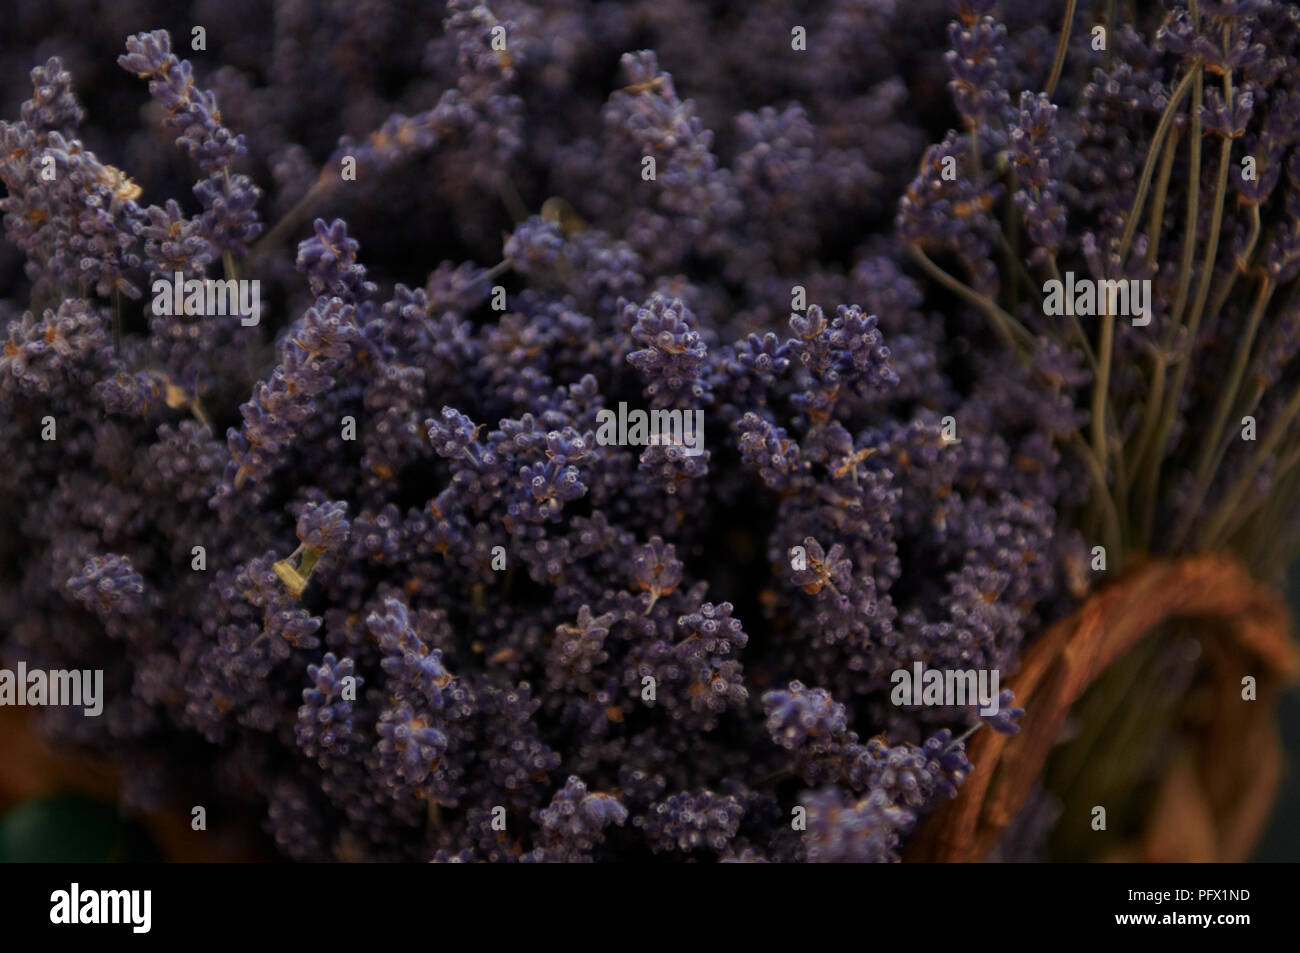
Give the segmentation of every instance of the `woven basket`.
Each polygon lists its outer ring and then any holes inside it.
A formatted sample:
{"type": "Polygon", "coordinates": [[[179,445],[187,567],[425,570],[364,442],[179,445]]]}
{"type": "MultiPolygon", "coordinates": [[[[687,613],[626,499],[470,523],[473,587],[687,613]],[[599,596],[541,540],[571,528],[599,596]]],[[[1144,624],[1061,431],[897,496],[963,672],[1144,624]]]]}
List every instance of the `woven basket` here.
{"type": "Polygon", "coordinates": [[[971,741],[968,754],[975,768],[957,795],[925,820],[905,859],[921,861],[980,861],[997,845],[1038,782],[1072,706],[1103,673],[1145,639],[1171,622],[1187,622],[1204,632],[1214,711],[1191,744],[1170,753],[1141,835],[1110,851],[1105,859],[1147,861],[1242,861],[1249,856],[1268,817],[1280,779],[1282,759],[1276,721],[1277,698],[1300,671],[1289,612],[1276,591],[1253,580],[1234,559],[1217,555],[1199,555],[1176,562],[1150,561],[1131,568],[1121,579],[1090,597],[1074,614],[1051,627],[1023,656],[1021,668],[1008,685],[1026,712],[1016,736],[979,731],[971,741]],[[1242,699],[1242,678],[1248,674],[1256,679],[1256,701],[1242,699]]]}

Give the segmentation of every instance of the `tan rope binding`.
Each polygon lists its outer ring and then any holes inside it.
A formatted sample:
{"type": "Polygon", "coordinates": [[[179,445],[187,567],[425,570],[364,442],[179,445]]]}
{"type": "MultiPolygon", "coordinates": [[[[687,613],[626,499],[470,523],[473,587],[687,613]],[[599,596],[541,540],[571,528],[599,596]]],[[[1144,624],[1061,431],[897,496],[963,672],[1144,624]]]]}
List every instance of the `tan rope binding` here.
{"type": "Polygon", "coordinates": [[[1163,623],[1178,618],[1204,623],[1211,634],[1205,655],[1217,687],[1214,715],[1195,748],[1173,754],[1141,839],[1110,859],[1153,861],[1241,861],[1249,855],[1269,814],[1281,773],[1280,745],[1275,720],[1277,698],[1300,670],[1288,609],[1274,589],[1254,581],[1233,557],[1206,553],[1174,562],[1153,560],[1138,565],[1088,599],[1074,614],[1054,625],[1025,652],[1020,669],[1009,684],[1025,713],[1020,733],[1011,737],[983,729],[972,738],[968,753],[975,769],[954,798],[925,819],[905,858],[920,861],[978,861],[987,857],[1025,802],[1059,736],[1070,709],[1099,675],[1163,623]],[[1257,679],[1257,701],[1242,701],[1241,678],[1248,673],[1257,679]]]}

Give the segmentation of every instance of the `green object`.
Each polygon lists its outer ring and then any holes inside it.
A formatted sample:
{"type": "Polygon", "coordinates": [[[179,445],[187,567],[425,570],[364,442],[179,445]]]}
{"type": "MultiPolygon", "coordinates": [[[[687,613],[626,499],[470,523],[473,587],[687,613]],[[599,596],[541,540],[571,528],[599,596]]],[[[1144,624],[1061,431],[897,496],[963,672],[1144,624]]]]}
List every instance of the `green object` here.
{"type": "Polygon", "coordinates": [[[148,835],[140,825],[122,817],[114,805],[76,795],[59,795],[23,802],[0,818],[0,863],[50,863],[152,861],[159,860],[159,854],[148,835]]]}

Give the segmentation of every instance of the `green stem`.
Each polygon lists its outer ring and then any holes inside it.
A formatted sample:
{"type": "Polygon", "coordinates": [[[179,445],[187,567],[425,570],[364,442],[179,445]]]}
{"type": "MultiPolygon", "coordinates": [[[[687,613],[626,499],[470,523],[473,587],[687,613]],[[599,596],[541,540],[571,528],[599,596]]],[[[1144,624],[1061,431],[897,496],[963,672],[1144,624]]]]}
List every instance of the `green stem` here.
{"type": "Polygon", "coordinates": [[[917,244],[910,247],[913,256],[929,275],[949,290],[981,310],[989,317],[997,332],[1008,346],[1022,357],[1026,357],[1035,342],[1034,336],[1016,319],[1000,307],[996,302],[957,279],[933,262],[917,244]]]}
{"type": "MultiPolygon", "coordinates": [[[[1300,494],[1300,468],[1295,467],[1295,460],[1300,458],[1300,451],[1291,456],[1291,468],[1287,474],[1279,477],[1279,486],[1271,496],[1267,507],[1259,512],[1253,534],[1246,537],[1256,544],[1251,548],[1256,551],[1247,557],[1253,574],[1261,580],[1270,580],[1280,585],[1282,575],[1300,552],[1300,539],[1273,531],[1293,511],[1294,501],[1300,494]],[[1263,548],[1257,545],[1262,538],[1269,541],[1263,548]]],[[[1225,547],[1232,534],[1225,534],[1225,547]]]]}
{"type": "Polygon", "coordinates": [[[1166,343],[1172,345],[1173,337],[1182,324],[1191,286],[1191,271],[1194,259],[1199,211],[1202,158],[1202,129],[1201,112],[1203,100],[1203,78],[1199,71],[1194,82],[1190,117],[1188,193],[1184,219],[1183,243],[1178,276],[1176,297],[1170,312],[1174,319],[1169,329],[1171,337],[1166,343]]]}
{"type": "Polygon", "coordinates": [[[1272,458],[1278,446],[1285,437],[1291,425],[1300,414],[1300,386],[1295,392],[1255,453],[1226,493],[1210,519],[1201,537],[1205,545],[1211,545],[1220,540],[1222,532],[1231,520],[1259,470],[1267,460],[1272,458]]]}
{"type": "MultiPolygon", "coordinates": [[[[1225,136],[1222,140],[1217,173],[1215,200],[1196,294],[1189,321],[1189,340],[1195,341],[1204,310],[1219,251],[1219,241],[1223,218],[1231,148],[1231,140],[1225,136]]],[[[1171,396],[1175,407],[1180,403],[1187,376],[1186,372],[1191,363],[1191,355],[1180,367],[1178,384],[1171,396]]],[[[1224,74],[1224,98],[1228,108],[1232,108],[1232,84],[1230,72],[1224,74]]],[[[1211,439],[1217,438],[1218,429],[1214,429],[1211,439]]],[[[1227,29],[1226,25],[1224,29],[1226,44],[1227,29]]]]}
{"type": "Polygon", "coordinates": [[[1163,230],[1162,223],[1171,175],[1179,141],[1181,137],[1181,130],[1175,127],[1170,133],[1167,147],[1163,151],[1156,187],[1148,220],[1147,232],[1149,241],[1146,257],[1147,266],[1152,266],[1156,263],[1163,230]]]}
{"type": "MultiPolygon", "coordinates": [[[[1221,143],[1216,186],[1216,194],[1197,293],[1189,323],[1193,340],[1203,313],[1219,250],[1219,240],[1224,211],[1232,140],[1224,136],[1221,143]]],[[[1228,110],[1232,108],[1232,83],[1230,74],[1224,74],[1224,97],[1228,110]]]]}
{"type": "MultiPolygon", "coordinates": [[[[1289,507],[1294,499],[1293,495],[1281,491],[1266,495],[1260,496],[1238,508],[1232,519],[1219,533],[1215,542],[1227,543],[1239,530],[1258,516],[1263,518],[1259,521],[1260,532],[1254,538],[1264,539],[1276,534],[1271,532],[1278,524],[1278,520],[1286,514],[1280,512],[1270,519],[1270,515],[1278,508],[1279,500],[1284,508],[1289,507]]],[[[1279,461],[1275,484],[1280,484],[1297,476],[1300,463],[1300,446],[1279,461]]]]}
{"type": "MultiPolygon", "coordinates": [[[[1143,466],[1151,447],[1164,397],[1164,389],[1168,359],[1167,353],[1158,348],[1153,355],[1152,385],[1143,412],[1143,417],[1132,455],[1131,469],[1128,474],[1129,484],[1128,489],[1132,490],[1138,474],[1143,472],[1143,466]]],[[[1135,513],[1136,524],[1141,527],[1143,523],[1140,513],[1135,513]]]]}
{"type": "MultiPolygon", "coordinates": [[[[1090,341],[1080,322],[1077,314],[1070,308],[1068,317],[1075,336],[1083,351],[1094,377],[1097,373],[1098,367],[1097,357],[1090,341]]],[[[1064,282],[1060,273],[1055,253],[1049,259],[1049,268],[1053,279],[1063,286],[1064,282]]]]}
{"type": "Polygon", "coordinates": [[[274,227],[260,238],[253,246],[248,257],[253,260],[277,246],[286,234],[296,227],[305,212],[322,196],[333,188],[335,181],[320,178],[280,220],[274,227]]]}
{"type": "MultiPolygon", "coordinates": [[[[1219,458],[1216,452],[1224,425],[1235,402],[1264,312],[1272,296],[1276,286],[1271,278],[1265,277],[1261,283],[1244,333],[1239,342],[1225,387],[1221,389],[1215,412],[1203,446],[1197,469],[1198,486],[1207,485],[1219,458]]],[[[1199,506],[1199,495],[1195,505],[1199,506]]]]}
{"type": "MultiPolygon", "coordinates": [[[[1007,269],[1029,290],[1041,297],[1039,288],[1023,261],[1017,256],[1011,243],[1004,233],[999,233],[997,237],[999,247],[1003,252],[1007,269]]],[[[1004,223],[1004,229],[1015,231],[1013,222],[1004,223]]]]}
{"type": "MultiPolygon", "coordinates": [[[[1199,100],[1202,65],[1199,58],[1180,82],[1162,114],[1148,150],[1135,195],[1126,219],[1119,246],[1119,258],[1122,264],[1128,257],[1155,170],[1165,148],[1173,122],[1178,110],[1189,91],[1195,91],[1199,100]]],[[[1114,338],[1114,316],[1108,314],[1103,317],[1101,338],[1098,349],[1097,372],[1094,381],[1091,411],[1091,426],[1093,450],[1104,473],[1107,461],[1107,399],[1114,338]]]]}
{"type": "Polygon", "coordinates": [[[1104,476],[1106,470],[1108,446],[1106,436],[1108,387],[1112,357],[1115,319],[1107,310],[1103,315],[1102,328],[1098,351],[1098,373],[1094,380],[1091,405],[1091,434],[1093,452],[1104,476]]]}
{"type": "Polygon", "coordinates": [[[1127,259],[1156,166],[1179,106],[1201,72],[1201,64],[1198,59],[1176,88],[1160,119],[1147,153],[1139,181],[1138,189],[1127,217],[1120,244],[1119,257],[1122,262],[1127,259]]]}
{"type": "Polygon", "coordinates": [[[1236,259],[1236,268],[1234,272],[1216,293],[1211,303],[1209,310],[1210,315],[1216,315],[1220,313],[1232,290],[1235,285],[1237,278],[1248,270],[1251,257],[1258,241],[1261,230],[1260,211],[1258,203],[1251,203],[1251,229],[1242,253],[1236,259]]]}
{"type": "Polygon", "coordinates": [[[1053,96],[1060,78],[1066,56],[1076,10],[1077,0],[1068,0],[1058,40],[1055,56],[1045,91],[1049,99],[1053,96]]]}
{"type": "MultiPolygon", "coordinates": [[[[1190,287],[1190,275],[1194,257],[1199,210],[1202,133],[1201,111],[1203,99],[1203,78],[1199,63],[1193,69],[1194,76],[1190,114],[1188,193],[1185,212],[1182,249],[1175,301],[1169,312],[1172,317],[1164,342],[1167,351],[1173,348],[1181,327],[1190,287]]],[[[1139,500],[1139,537],[1143,547],[1149,547],[1153,530],[1156,510],[1156,497],[1168,440],[1175,421],[1184,383],[1191,357],[1190,353],[1183,356],[1175,372],[1173,384],[1168,391],[1148,466],[1142,471],[1146,475],[1139,500]]],[[[1194,341],[1195,333],[1193,329],[1188,341],[1194,341]]]]}
{"type": "Polygon", "coordinates": [[[1094,483],[1094,503],[1101,515],[1103,523],[1100,531],[1114,563],[1110,568],[1118,569],[1122,563],[1123,555],[1121,525],[1115,502],[1109,490],[1104,471],[1087,443],[1077,433],[1072,442],[1087,466],[1094,483]]]}

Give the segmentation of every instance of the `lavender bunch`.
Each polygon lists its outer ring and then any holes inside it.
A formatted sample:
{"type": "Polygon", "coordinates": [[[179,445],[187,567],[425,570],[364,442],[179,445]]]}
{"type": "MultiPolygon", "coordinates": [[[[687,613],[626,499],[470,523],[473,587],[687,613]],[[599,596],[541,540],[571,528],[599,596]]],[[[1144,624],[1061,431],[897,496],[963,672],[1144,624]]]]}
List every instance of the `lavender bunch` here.
{"type": "Polygon", "coordinates": [[[899,859],[927,815],[962,787],[971,731],[1016,731],[1015,699],[896,702],[895,675],[915,667],[1014,675],[1025,647],[1105,579],[1088,565],[1101,545],[1112,573],[1139,554],[1229,549],[1266,577],[1300,538],[1294,297],[1296,154],[1300,24],[1282,3],[1175,5],[1102,27],[1107,48],[1091,44],[1094,9],[1046,24],[1030,2],[829,3],[794,13],[781,4],[459,2],[397,13],[378,3],[311,18],[287,0],[267,13],[264,47],[240,42],[254,26],[214,12],[205,48],[183,58],[166,29],[130,36],[116,76],[82,102],[72,92],[87,46],[74,17],[30,19],[78,68],[49,60],[0,129],[6,251],[0,258],[0,444],[14,463],[0,478],[0,659],[105,669],[105,717],[49,720],[54,737],[110,752],[134,778],[168,755],[165,783],[127,785],[127,802],[224,803],[260,811],[268,845],[294,859],[442,861],[887,861],[899,859]],[[217,278],[259,283],[268,319],[250,328],[231,315],[161,315],[137,292],[160,277],[217,278]],[[1047,285],[1148,281],[1139,313],[1049,307],[1047,285]],[[92,155],[76,136],[114,146],[139,186],[92,155]],[[140,77],[149,81],[151,131],[135,132],[140,77]]]}

